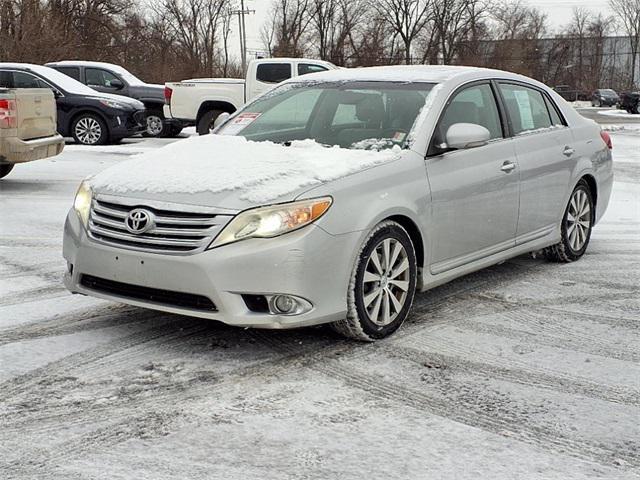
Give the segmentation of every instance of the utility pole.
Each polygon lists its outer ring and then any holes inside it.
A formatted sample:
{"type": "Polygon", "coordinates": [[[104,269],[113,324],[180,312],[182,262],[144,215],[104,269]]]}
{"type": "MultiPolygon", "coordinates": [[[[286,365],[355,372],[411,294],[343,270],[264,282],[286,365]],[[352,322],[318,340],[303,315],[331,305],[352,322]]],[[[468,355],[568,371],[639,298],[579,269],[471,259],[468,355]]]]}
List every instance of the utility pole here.
{"type": "Polygon", "coordinates": [[[238,15],[239,34],[240,39],[241,57],[243,75],[246,75],[247,54],[246,39],[245,14],[250,14],[255,13],[255,10],[245,9],[244,2],[246,0],[240,0],[240,9],[230,12],[238,15]]]}

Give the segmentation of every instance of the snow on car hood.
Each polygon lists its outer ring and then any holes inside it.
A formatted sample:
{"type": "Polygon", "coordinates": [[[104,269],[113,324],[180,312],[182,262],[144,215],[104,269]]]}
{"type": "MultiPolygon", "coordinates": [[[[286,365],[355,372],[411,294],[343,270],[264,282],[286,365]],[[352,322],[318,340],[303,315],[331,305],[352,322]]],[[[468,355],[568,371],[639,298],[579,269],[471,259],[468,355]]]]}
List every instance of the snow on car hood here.
{"type": "Polygon", "coordinates": [[[105,170],[92,178],[89,183],[97,193],[111,194],[181,203],[197,204],[230,209],[240,209],[281,201],[292,200],[303,191],[327,182],[397,159],[401,151],[399,147],[379,152],[374,151],[350,150],[337,147],[325,147],[312,140],[295,141],[288,146],[267,142],[253,142],[239,136],[208,135],[178,141],[159,150],[142,154],[105,170]]]}

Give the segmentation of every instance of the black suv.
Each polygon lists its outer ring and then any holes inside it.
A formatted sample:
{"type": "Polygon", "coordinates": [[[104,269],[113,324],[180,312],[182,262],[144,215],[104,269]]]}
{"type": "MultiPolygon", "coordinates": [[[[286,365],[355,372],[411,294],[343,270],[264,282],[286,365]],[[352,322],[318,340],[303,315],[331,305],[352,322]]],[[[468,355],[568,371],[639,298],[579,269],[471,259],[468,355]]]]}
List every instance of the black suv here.
{"type": "Polygon", "coordinates": [[[620,94],[620,108],[625,110],[629,113],[634,114],[640,114],[640,90],[635,92],[624,92],[620,94]]]}
{"type": "Polygon", "coordinates": [[[77,143],[88,145],[98,145],[110,142],[116,143],[123,138],[134,136],[145,129],[145,109],[143,104],[136,100],[97,92],[57,71],[44,66],[19,63],[0,63],[0,87],[13,88],[48,88],[53,91],[57,105],[57,130],[63,137],[73,137],[77,143]]]}
{"type": "Polygon", "coordinates": [[[613,106],[617,105],[620,100],[619,96],[614,90],[610,89],[598,89],[593,92],[591,99],[591,105],[599,107],[608,106],[613,106]]]}
{"type": "Polygon", "coordinates": [[[163,112],[164,100],[164,85],[147,84],[120,66],[108,63],[84,61],[61,61],[48,63],[45,65],[53,68],[98,91],[130,97],[141,101],[147,109],[146,130],[142,135],[152,137],[169,137],[179,135],[184,125],[176,119],[165,119],[163,112]]]}

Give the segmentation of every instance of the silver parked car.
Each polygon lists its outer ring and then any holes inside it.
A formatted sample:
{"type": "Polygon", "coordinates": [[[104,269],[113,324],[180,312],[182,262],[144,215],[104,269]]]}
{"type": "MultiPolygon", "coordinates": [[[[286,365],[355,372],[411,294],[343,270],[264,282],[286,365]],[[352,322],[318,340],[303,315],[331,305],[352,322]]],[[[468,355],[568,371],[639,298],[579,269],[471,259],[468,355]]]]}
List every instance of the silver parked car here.
{"type": "Polygon", "coordinates": [[[586,252],[592,229],[607,207],[613,183],[611,140],[595,123],[580,116],[554,91],[533,79],[501,71],[463,67],[381,67],[325,72],[292,79],[255,100],[217,127],[217,135],[187,139],[109,169],[82,183],[65,224],[64,255],[69,265],[64,282],[70,291],[144,307],[207,318],[245,327],[283,328],[328,323],[348,337],[370,341],[393,334],[408,316],[416,289],[423,291],[468,273],[524,253],[543,249],[549,259],[562,262],[576,261],[586,252]]]}

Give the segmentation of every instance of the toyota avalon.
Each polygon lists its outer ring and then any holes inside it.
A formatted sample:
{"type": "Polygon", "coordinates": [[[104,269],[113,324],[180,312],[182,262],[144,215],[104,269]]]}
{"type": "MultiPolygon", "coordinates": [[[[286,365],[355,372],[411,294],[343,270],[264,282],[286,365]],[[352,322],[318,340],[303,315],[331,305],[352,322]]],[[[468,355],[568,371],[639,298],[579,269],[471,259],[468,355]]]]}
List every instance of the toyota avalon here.
{"type": "Polygon", "coordinates": [[[613,181],[610,137],[593,122],[577,114],[555,91],[532,79],[501,71],[463,67],[421,66],[337,70],[293,78],[253,101],[231,117],[221,118],[214,135],[184,140],[110,168],[82,183],[64,225],[64,256],[68,264],[64,282],[70,291],[148,308],[212,319],[243,327],[283,328],[328,323],[345,336],[370,342],[394,333],[408,316],[415,291],[423,291],[476,270],[528,252],[542,250],[551,261],[574,262],[586,252],[592,230],[607,208],[613,181]]]}

